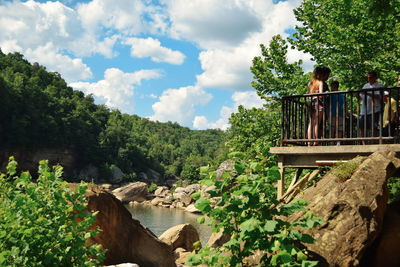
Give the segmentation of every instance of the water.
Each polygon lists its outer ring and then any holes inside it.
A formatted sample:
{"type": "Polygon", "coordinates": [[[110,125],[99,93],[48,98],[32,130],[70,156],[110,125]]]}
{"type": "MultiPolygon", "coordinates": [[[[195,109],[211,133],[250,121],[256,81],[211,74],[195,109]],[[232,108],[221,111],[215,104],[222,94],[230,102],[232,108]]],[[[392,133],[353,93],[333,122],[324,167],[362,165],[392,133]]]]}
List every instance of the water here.
{"type": "Polygon", "coordinates": [[[194,226],[199,234],[201,242],[204,246],[206,244],[211,234],[211,227],[206,225],[197,223],[197,219],[201,215],[194,214],[178,209],[173,209],[158,207],[147,205],[137,204],[133,206],[125,206],[131,213],[133,218],[140,221],[142,225],[150,229],[155,235],[160,236],[163,232],[172,227],[180,224],[189,223],[194,226]]]}

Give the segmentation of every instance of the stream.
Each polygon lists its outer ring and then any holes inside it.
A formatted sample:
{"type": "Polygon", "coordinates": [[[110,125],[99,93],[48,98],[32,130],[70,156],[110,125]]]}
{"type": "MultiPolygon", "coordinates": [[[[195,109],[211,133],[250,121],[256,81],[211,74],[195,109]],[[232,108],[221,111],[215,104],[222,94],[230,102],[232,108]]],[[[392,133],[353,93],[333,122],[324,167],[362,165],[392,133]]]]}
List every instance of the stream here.
{"type": "Polygon", "coordinates": [[[211,234],[211,227],[197,222],[197,218],[201,216],[201,215],[191,213],[178,209],[172,209],[152,206],[150,205],[143,205],[137,204],[133,206],[126,205],[126,207],[131,213],[133,218],[140,221],[142,225],[150,229],[155,235],[160,236],[163,232],[172,227],[180,224],[189,223],[193,225],[196,229],[199,234],[202,245],[206,244],[211,234]]]}

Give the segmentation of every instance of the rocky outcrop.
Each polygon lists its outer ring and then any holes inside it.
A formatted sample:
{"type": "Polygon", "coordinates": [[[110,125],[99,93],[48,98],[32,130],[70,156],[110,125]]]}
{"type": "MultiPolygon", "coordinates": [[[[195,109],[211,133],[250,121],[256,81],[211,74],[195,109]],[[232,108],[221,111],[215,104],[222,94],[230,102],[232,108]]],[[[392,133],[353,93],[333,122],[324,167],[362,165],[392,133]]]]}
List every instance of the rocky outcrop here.
{"type": "Polygon", "coordinates": [[[220,247],[231,239],[229,234],[224,234],[222,228],[220,231],[216,233],[214,231],[211,235],[206,245],[207,247],[211,247],[215,248],[216,247],[220,247]]]}
{"type": "Polygon", "coordinates": [[[88,204],[87,208],[92,211],[98,211],[95,223],[93,227],[99,227],[102,231],[97,235],[89,239],[88,242],[101,244],[107,250],[106,254],[106,258],[103,264],[108,265],[113,265],[122,263],[133,262],[142,267],[166,267],[175,266],[175,260],[173,252],[170,246],[159,240],[149,231],[141,225],[139,221],[133,219],[129,212],[118,199],[111,194],[92,184],[88,189],[86,193],[88,200],[88,204]]]}
{"type": "Polygon", "coordinates": [[[4,170],[10,156],[14,156],[14,157],[18,164],[20,170],[28,170],[33,175],[37,174],[38,162],[42,160],[48,160],[50,166],[60,164],[63,168],[65,177],[74,177],[74,171],[77,166],[77,154],[72,147],[58,148],[49,148],[43,147],[34,149],[20,148],[0,149],[0,168],[4,170]]]}
{"type": "Polygon", "coordinates": [[[123,203],[128,203],[132,201],[136,201],[140,202],[146,200],[146,196],[148,195],[148,187],[146,183],[142,182],[133,182],[135,183],[130,183],[122,187],[116,189],[111,192],[123,203]]]}
{"type": "Polygon", "coordinates": [[[181,224],[168,229],[158,238],[162,241],[171,246],[174,251],[177,248],[182,248],[188,251],[192,251],[196,248],[192,245],[200,240],[199,235],[196,229],[190,224],[181,224]]]}
{"type": "Polygon", "coordinates": [[[109,182],[113,184],[114,184],[122,182],[123,178],[124,178],[124,174],[120,168],[116,166],[111,166],[110,170],[111,174],[111,177],[108,178],[110,179],[109,182]]]}
{"type": "MultiPolygon", "coordinates": [[[[356,158],[360,164],[351,177],[344,180],[331,174],[327,175],[320,180],[315,187],[311,187],[304,191],[299,197],[309,202],[307,209],[324,219],[324,223],[318,227],[305,231],[316,239],[314,243],[306,245],[309,250],[320,256],[331,266],[358,266],[367,249],[374,241],[381,231],[388,197],[386,182],[388,178],[398,171],[400,166],[400,161],[393,152],[377,152],[366,158],[356,158]]],[[[290,220],[298,218],[305,212],[290,216],[290,220]]]]}

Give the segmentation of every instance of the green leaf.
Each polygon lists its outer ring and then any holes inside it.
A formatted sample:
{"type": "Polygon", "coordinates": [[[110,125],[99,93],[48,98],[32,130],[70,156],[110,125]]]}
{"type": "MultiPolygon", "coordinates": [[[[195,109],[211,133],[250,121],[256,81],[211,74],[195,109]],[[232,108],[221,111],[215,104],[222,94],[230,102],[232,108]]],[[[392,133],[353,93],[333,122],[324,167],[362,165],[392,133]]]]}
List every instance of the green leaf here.
{"type": "Polygon", "coordinates": [[[232,152],[228,154],[228,158],[233,159],[237,158],[239,159],[243,159],[245,158],[245,154],[241,152],[232,152]]]}
{"type": "Polygon", "coordinates": [[[240,163],[235,163],[234,166],[235,169],[238,174],[240,174],[244,173],[244,172],[246,168],[246,166],[244,164],[240,163]]]}
{"type": "Polygon", "coordinates": [[[207,199],[204,198],[200,198],[196,201],[195,206],[198,210],[199,210],[203,212],[207,212],[206,213],[211,210],[210,201],[207,199]]]}
{"type": "Polygon", "coordinates": [[[267,220],[265,221],[265,225],[264,227],[265,231],[270,232],[274,232],[276,228],[276,227],[278,224],[278,222],[274,220],[267,220]]]}
{"type": "Polygon", "coordinates": [[[253,231],[259,227],[260,225],[260,221],[254,218],[250,218],[252,219],[249,219],[240,224],[239,229],[244,232],[249,232],[253,231]]]}
{"type": "Polygon", "coordinates": [[[200,224],[204,224],[205,220],[205,217],[203,216],[198,218],[197,217],[197,222],[200,224]]]}

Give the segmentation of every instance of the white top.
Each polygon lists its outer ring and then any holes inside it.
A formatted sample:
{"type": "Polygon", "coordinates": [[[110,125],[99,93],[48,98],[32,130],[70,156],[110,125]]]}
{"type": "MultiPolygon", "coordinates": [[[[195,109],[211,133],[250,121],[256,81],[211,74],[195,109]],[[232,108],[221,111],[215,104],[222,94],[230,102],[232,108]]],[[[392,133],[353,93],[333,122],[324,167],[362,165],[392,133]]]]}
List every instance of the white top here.
{"type": "MultiPolygon", "coordinates": [[[[381,105],[380,92],[375,90],[374,94],[378,96],[380,98],[375,98],[373,103],[372,98],[369,94],[366,98],[367,102],[366,106],[364,102],[365,98],[365,94],[360,92],[360,96],[362,100],[361,107],[361,115],[363,115],[368,114],[366,115],[372,114],[372,110],[374,110],[374,112],[380,112],[381,110],[381,105]],[[374,102],[374,108],[371,107],[374,102]]],[[[382,88],[384,85],[378,82],[373,83],[375,84],[366,83],[362,89],[382,88]]],[[[367,93],[374,93],[371,91],[367,93]]]]}

